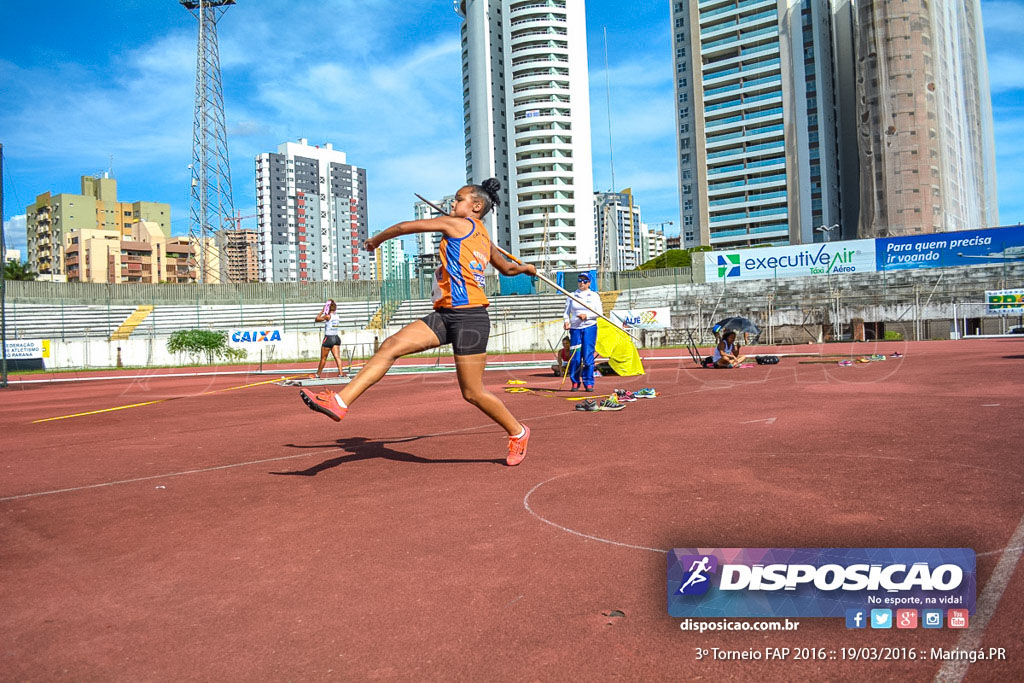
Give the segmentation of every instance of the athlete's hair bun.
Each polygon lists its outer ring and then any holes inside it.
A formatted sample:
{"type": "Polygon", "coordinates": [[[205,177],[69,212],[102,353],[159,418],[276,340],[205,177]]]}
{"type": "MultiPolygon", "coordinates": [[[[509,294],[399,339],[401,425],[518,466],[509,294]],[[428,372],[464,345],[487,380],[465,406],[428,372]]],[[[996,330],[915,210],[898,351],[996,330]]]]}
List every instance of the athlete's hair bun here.
{"type": "Polygon", "coordinates": [[[495,178],[489,178],[481,183],[481,187],[487,194],[493,206],[500,206],[500,197],[501,183],[495,178]]]}

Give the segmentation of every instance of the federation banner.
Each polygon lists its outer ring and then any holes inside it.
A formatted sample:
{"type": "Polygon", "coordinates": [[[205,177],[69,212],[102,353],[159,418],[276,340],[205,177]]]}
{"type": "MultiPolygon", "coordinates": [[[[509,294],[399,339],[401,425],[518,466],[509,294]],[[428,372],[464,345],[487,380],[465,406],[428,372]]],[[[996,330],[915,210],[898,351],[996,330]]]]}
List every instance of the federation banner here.
{"type": "Polygon", "coordinates": [[[8,360],[20,360],[43,359],[50,357],[50,339],[36,340],[5,340],[6,356],[8,360]]]}
{"type": "Polygon", "coordinates": [[[847,610],[907,608],[965,609],[973,615],[975,607],[976,583],[975,552],[965,548],[678,548],[668,554],[667,588],[668,612],[672,617],[845,617],[847,610]]]}

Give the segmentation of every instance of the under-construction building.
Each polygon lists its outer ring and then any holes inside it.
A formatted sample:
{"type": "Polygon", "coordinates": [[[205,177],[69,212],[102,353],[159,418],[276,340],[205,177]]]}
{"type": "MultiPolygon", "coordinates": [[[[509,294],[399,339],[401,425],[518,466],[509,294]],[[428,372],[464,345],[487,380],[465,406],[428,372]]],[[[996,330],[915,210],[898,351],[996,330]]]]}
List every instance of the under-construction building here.
{"type": "Polygon", "coordinates": [[[255,282],[259,280],[259,263],[258,259],[259,233],[254,229],[236,229],[217,231],[215,241],[220,257],[220,268],[219,281],[223,283],[234,283],[255,282]]]}
{"type": "Polygon", "coordinates": [[[992,114],[979,0],[958,0],[954,2],[919,0],[860,0],[856,4],[856,82],[861,191],[859,237],[879,237],[980,228],[998,225],[992,114]]]}

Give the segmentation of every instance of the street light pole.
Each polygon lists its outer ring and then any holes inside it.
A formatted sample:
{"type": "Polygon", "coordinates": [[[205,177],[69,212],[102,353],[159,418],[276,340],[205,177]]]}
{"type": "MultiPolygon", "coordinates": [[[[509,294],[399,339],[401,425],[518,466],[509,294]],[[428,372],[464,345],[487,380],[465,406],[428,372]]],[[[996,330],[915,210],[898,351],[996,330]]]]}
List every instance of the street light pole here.
{"type": "Polygon", "coordinates": [[[837,229],[841,226],[837,223],[830,226],[821,225],[814,230],[821,233],[823,233],[823,242],[829,242],[831,233],[833,230],[837,229]]]}

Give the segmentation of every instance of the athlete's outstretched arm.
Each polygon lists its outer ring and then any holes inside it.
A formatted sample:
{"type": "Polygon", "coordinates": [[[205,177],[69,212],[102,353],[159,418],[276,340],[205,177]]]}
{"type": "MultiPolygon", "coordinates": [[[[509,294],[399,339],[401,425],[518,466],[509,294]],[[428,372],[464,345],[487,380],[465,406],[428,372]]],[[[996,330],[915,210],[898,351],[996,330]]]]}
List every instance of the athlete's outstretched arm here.
{"type": "Polygon", "coordinates": [[[511,276],[522,274],[526,274],[535,276],[537,273],[535,266],[531,264],[518,264],[508,260],[493,243],[491,246],[490,262],[502,275],[511,276]]]}
{"type": "Polygon", "coordinates": [[[403,235],[427,232],[440,232],[451,238],[460,238],[466,235],[471,228],[471,224],[467,219],[448,216],[442,216],[434,218],[401,222],[391,226],[373,236],[364,242],[364,250],[373,251],[383,242],[403,235]]]}

